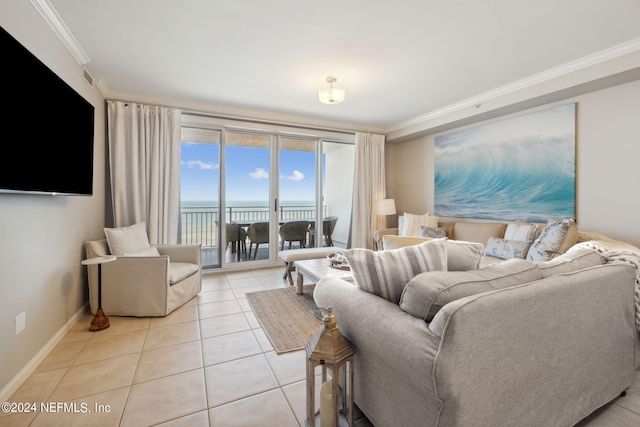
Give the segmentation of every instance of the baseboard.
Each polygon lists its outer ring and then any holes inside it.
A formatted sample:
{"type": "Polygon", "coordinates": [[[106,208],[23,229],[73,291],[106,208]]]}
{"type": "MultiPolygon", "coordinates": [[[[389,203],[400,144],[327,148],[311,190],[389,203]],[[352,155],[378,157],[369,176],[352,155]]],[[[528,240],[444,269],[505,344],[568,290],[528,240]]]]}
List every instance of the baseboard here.
{"type": "Polygon", "coordinates": [[[89,304],[87,301],[62,327],[24,367],[20,372],[13,377],[5,387],[0,390],[0,402],[6,402],[30,376],[37,368],[40,364],[51,352],[64,337],[78,322],[85,313],[89,304]]]}

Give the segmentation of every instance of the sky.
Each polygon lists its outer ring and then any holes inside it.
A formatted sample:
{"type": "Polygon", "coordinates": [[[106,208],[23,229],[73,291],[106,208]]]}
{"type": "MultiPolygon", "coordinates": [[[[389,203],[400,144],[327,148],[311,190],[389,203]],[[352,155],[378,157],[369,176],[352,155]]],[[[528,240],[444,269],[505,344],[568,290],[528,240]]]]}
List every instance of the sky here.
{"type": "MultiPolygon", "coordinates": [[[[239,201],[262,201],[267,202],[269,193],[269,179],[272,175],[269,165],[269,150],[265,148],[253,148],[237,146],[227,146],[226,175],[226,186],[227,204],[239,201]]],[[[219,145],[215,144],[183,142],[181,160],[181,197],[183,201],[212,201],[218,199],[220,158],[219,145]]],[[[280,171],[279,176],[280,198],[283,202],[290,201],[313,201],[315,197],[315,153],[289,150],[280,150],[280,171]]]]}

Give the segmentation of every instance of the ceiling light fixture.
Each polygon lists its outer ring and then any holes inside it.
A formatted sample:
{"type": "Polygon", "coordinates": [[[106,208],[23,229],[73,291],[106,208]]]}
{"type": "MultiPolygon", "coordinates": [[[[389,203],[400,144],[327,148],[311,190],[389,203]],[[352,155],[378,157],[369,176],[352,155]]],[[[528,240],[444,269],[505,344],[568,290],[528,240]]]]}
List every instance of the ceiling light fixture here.
{"type": "Polygon", "coordinates": [[[318,91],[319,101],[325,104],[337,104],[343,102],[345,98],[345,90],[339,87],[334,86],[334,84],[337,80],[337,78],[333,76],[327,76],[326,81],[331,85],[327,88],[323,88],[318,91]]]}

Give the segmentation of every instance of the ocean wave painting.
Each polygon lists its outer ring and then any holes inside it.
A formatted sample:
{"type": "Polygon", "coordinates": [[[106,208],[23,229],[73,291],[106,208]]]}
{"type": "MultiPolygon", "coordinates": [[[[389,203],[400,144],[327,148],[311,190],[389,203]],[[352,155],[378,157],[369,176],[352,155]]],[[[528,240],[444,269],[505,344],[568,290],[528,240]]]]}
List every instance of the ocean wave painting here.
{"type": "Polygon", "coordinates": [[[575,103],[441,136],[435,138],[435,215],[448,217],[545,222],[551,218],[561,219],[575,216],[575,103]]]}

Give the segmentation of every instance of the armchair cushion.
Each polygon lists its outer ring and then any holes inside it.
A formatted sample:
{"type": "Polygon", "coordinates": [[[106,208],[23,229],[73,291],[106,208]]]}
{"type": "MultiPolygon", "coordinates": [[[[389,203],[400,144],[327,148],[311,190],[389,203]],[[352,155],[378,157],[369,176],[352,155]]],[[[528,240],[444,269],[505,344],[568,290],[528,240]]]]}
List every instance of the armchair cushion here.
{"type": "Polygon", "coordinates": [[[149,256],[160,256],[160,254],[157,249],[156,247],[151,247],[144,249],[137,252],[129,253],[125,253],[124,256],[138,257],[149,256]]]}
{"type": "Polygon", "coordinates": [[[145,222],[141,222],[128,227],[112,228],[104,228],[104,230],[111,254],[114,255],[122,255],[140,252],[141,251],[150,247],[145,222]]]}
{"type": "Polygon", "coordinates": [[[195,264],[190,263],[178,262],[170,262],[170,276],[169,278],[171,286],[183,280],[193,274],[199,271],[199,266],[195,264]]]}
{"type": "Polygon", "coordinates": [[[421,226],[430,227],[438,227],[438,217],[429,214],[421,215],[416,215],[408,213],[405,213],[403,217],[403,221],[398,234],[401,236],[420,236],[421,226]]]}

